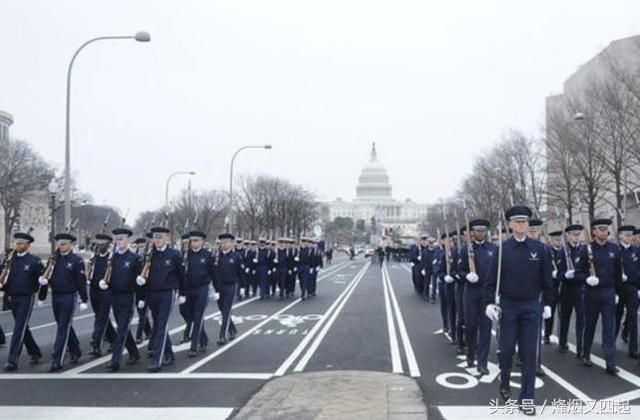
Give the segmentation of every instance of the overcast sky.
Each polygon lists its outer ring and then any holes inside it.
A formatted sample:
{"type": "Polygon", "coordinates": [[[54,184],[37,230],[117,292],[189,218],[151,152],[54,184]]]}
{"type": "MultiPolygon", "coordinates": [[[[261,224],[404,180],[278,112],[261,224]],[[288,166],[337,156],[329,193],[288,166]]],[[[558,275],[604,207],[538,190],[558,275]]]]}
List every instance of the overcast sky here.
{"type": "MultiPolygon", "coordinates": [[[[379,158],[389,171],[395,198],[429,202],[449,193],[469,170],[474,157],[491,147],[511,127],[532,135],[541,135],[545,96],[560,92],[565,79],[612,40],[640,33],[640,1],[563,0],[529,1],[301,1],[210,1],[176,1],[0,0],[0,108],[16,117],[12,136],[30,141],[45,158],[62,170],[64,159],[64,119],[66,67],[75,49],[93,36],[132,34],[141,29],[151,32],[152,42],[112,41],[93,44],[81,53],[74,68],[72,88],[72,168],[82,189],[92,194],[97,204],[108,203],[134,214],[163,204],[166,175],[176,170],[194,170],[193,188],[228,188],[229,161],[235,149],[245,144],[273,144],[272,151],[248,150],[237,160],[236,173],[265,173],[285,177],[316,192],[320,199],[353,198],[358,174],[369,155],[370,141],[376,140],[379,158]]],[[[175,193],[186,186],[187,178],[175,178],[170,189],[175,193]]]]}

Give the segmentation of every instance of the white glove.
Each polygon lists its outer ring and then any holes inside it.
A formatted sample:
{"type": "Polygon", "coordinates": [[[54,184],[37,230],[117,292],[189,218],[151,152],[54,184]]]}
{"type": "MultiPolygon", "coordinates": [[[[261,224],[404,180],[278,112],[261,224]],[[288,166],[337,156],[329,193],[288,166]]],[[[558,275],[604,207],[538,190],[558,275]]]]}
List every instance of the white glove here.
{"type": "Polygon", "coordinates": [[[626,274],[622,274],[622,281],[625,282],[628,280],[628,276],[626,274]]]}
{"type": "MultiPolygon", "coordinates": [[[[213,299],[217,301],[218,299],[219,301],[220,296],[221,295],[217,292],[214,292],[213,297],[213,299]]],[[[242,293],[241,291],[240,296],[244,296],[243,291],[242,293]]]]}
{"type": "Polygon", "coordinates": [[[267,270],[267,275],[270,275],[271,274],[271,270],[267,270]]]}
{"type": "Polygon", "coordinates": [[[48,285],[48,281],[45,277],[41,276],[40,278],[39,276],[39,284],[42,286],[46,286],[48,285]]]}
{"type": "Polygon", "coordinates": [[[99,288],[102,290],[106,290],[108,289],[108,285],[104,279],[101,279],[98,284],[99,288]]]}
{"type": "MultiPolygon", "coordinates": [[[[36,302],[36,306],[39,307],[45,306],[44,305],[44,301],[42,300],[37,300],[36,302]]],[[[639,293],[640,295],[640,292],[639,293]]]]}
{"type": "Polygon", "coordinates": [[[615,304],[618,305],[620,300],[619,296],[617,293],[615,296],[615,304]]]}
{"type": "Polygon", "coordinates": [[[485,310],[485,314],[491,321],[496,322],[500,319],[501,310],[500,307],[494,304],[491,304],[487,305],[485,310]]]}
{"type": "Polygon", "coordinates": [[[313,268],[310,268],[309,271],[310,274],[314,273],[313,272],[313,268]]]}
{"type": "Polygon", "coordinates": [[[415,263],[411,262],[410,265],[411,267],[415,266],[415,263]]]}
{"type": "Polygon", "coordinates": [[[551,318],[552,314],[551,307],[547,305],[546,304],[543,308],[543,319],[546,319],[544,320],[551,318]]]}
{"type": "Polygon", "coordinates": [[[137,308],[142,310],[143,309],[145,308],[145,302],[144,300],[140,300],[137,305],[137,308]]]}
{"type": "Polygon", "coordinates": [[[417,259],[419,261],[421,261],[422,257],[421,259],[421,256],[418,256],[417,259]]]}
{"type": "Polygon", "coordinates": [[[599,278],[595,276],[589,276],[588,278],[587,276],[586,282],[589,286],[594,287],[598,285],[599,283],[599,278]]]}
{"type": "Polygon", "coordinates": [[[258,263],[258,259],[256,258],[254,258],[253,261],[253,263],[258,263]]]}
{"type": "Polygon", "coordinates": [[[456,280],[451,276],[449,275],[445,275],[444,280],[445,282],[449,284],[454,282],[456,280]]]}
{"type": "Polygon", "coordinates": [[[552,273],[552,277],[553,279],[557,279],[557,275],[558,271],[556,270],[555,269],[552,273]]]}
{"type": "Polygon", "coordinates": [[[136,281],[137,285],[140,286],[144,286],[146,284],[146,280],[145,278],[141,276],[137,276],[136,281]]]}
{"type": "Polygon", "coordinates": [[[277,259],[275,259],[273,260],[274,264],[278,264],[279,262],[279,260],[277,259]]]}
{"type": "Polygon", "coordinates": [[[471,272],[466,275],[467,282],[468,281],[471,283],[477,283],[479,280],[479,276],[475,273],[471,272]]]}
{"type": "Polygon", "coordinates": [[[300,261],[299,257],[294,257],[294,261],[299,262],[300,261]]]}
{"type": "Polygon", "coordinates": [[[320,267],[315,267],[314,271],[315,270],[317,273],[319,269],[319,268],[320,267]]]}
{"type": "Polygon", "coordinates": [[[297,272],[297,267],[294,267],[293,271],[296,272],[297,272]]]}
{"type": "Polygon", "coordinates": [[[248,269],[247,267],[245,270],[245,274],[246,272],[248,274],[250,271],[249,267],[248,269]]]}
{"type": "Polygon", "coordinates": [[[88,307],[87,303],[83,302],[81,302],[78,308],[80,312],[84,311],[88,309],[88,307]]]}
{"type": "Polygon", "coordinates": [[[291,275],[292,274],[292,270],[288,270],[288,274],[291,275]]]}
{"type": "Polygon", "coordinates": [[[424,269],[422,269],[420,273],[424,276],[426,276],[426,270],[424,269]]]}
{"type": "Polygon", "coordinates": [[[567,279],[574,279],[575,274],[575,270],[568,270],[567,272],[566,270],[565,277],[567,279]]]}
{"type": "Polygon", "coordinates": [[[182,295],[179,295],[178,301],[179,305],[181,305],[185,303],[186,301],[186,296],[182,295]]]}

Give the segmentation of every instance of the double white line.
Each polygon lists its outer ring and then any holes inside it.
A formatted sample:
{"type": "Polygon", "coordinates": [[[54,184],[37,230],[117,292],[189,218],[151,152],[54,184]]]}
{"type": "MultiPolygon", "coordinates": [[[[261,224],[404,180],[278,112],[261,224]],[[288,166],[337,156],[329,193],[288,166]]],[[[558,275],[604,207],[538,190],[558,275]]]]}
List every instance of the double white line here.
{"type": "Polygon", "coordinates": [[[400,348],[397,336],[395,323],[397,322],[398,329],[402,342],[409,370],[410,377],[421,377],[418,365],[406,328],[390,278],[386,263],[382,266],[382,279],[385,298],[385,307],[387,319],[393,373],[404,373],[400,352],[400,348]]]}
{"type": "Polygon", "coordinates": [[[275,376],[283,376],[295,361],[300,356],[311,340],[316,338],[294,368],[294,372],[302,372],[317,349],[360,281],[361,281],[370,265],[368,261],[356,275],[351,282],[328,309],[291,354],[275,372],[275,376]]]}

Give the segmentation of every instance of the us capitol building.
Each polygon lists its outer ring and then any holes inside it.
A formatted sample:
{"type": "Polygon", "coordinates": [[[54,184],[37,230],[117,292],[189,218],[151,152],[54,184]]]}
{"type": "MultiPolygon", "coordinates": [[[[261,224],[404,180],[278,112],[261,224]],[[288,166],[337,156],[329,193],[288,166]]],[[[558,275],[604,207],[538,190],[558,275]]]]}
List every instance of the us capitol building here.
{"type": "Polygon", "coordinates": [[[371,226],[374,217],[377,228],[390,227],[404,236],[417,236],[419,223],[427,218],[427,205],[413,202],[409,197],[403,201],[397,201],[392,196],[392,189],[387,172],[383,164],[378,160],[375,142],[373,142],[369,161],[365,164],[358,179],[358,183],[356,187],[356,197],[354,201],[349,202],[339,198],[329,203],[329,215],[331,222],[337,217],[347,217],[353,219],[353,221],[364,220],[367,226],[371,226]]]}

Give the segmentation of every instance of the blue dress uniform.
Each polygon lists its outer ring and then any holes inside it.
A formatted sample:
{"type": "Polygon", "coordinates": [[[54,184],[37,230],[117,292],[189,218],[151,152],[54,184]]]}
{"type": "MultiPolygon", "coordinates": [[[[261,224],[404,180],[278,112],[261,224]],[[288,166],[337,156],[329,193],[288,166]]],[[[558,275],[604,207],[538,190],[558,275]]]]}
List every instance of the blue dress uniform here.
{"type": "MultiPolygon", "coordinates": [[[[140,256],[128,249],[116,249],[112,257],[111,266],[111,273],[107,287],[111,294],[111,305],[116,324],[116,332],[111,360],[106,368],[111,371],[116,371],[120,368],[123,350],[125,345],[129,355],[127,365],[135,364],[140,358],[140,354],[130,330],[130,323],[134,313],[134,305],[136,305],[136,291],[140,288],[136,284],[136,278],[142,270],[142,260],[140,256]]],[[[125,228],[117,228],[112,231],[113,235],[121,235],[132,236],[133,232],[125,228]]]]}
{"type": "MultiPolygon", "coordinates": [[[[456,272],[454,286],[454,299],[456,311],[456,321],[454,335],[455,336],[454,341],[457,345],[457,354],[462,355],[467,353],[466,345],[465,318],[464,296],[464,292],[467,281],[466,281],[465,277],[456,272]]],[[[459,269],[462,263],[461,258],[461,246],[458,253],[457,266],[459,269]]],[[[466,229],[466,227],[461,228],[460,237],[462,237],[466,229]]]]}
{"type": "Polygon", "coordinates": [[[309,284],[309,296],[316,296],[317,277],[319,270],[323,266],[322,253],[318,247],[319,246],[315,245],[309,249],[311,249],[310,279],[309,284]]]}
{"type": "MultiPolygon", "coordinates": [[[[551,317],[545,320],[544,321],[544,344],[550,344],[550,337],[553,332],[554,322],[557,303],[559,302],[560,298],[559,292],[560,290],[560,278],[559,276],[562,259],[564,255],[564,248],[556,248],[552,246],[550,249],[551,253],[551,260],[554,274],[552,279],[554,300],[551,308],[551,317]]],[[[553,231],[548,234],[549,237],[559,237],[564,233],[561,231],[553,231]]]]}
{"type": "MultiPolygon", "coordinates": [[[[549,252],[541,242],[525,237],[519,240],[515,235],[502,243],[502,266],[495,269],[500,271],[501,281],[499,290],[501,313],[499,320],[500,333],[499,338],[499,360],[501,373],[500,394],[505,401],[511,396],[510,385],[512,361],[517,343],[522,362],[522,370],[521,391],[517,402],[523,405],[533,401],[535,391],[536,367],[536,351],[541,313],[539,296],[542,294],[544,306],[549,306],[552,302],[552,269],[549,252]]],[[[487,317],[491,313],[497,318],[494,302],[498,276],[489,276],[489,280],[485,284],[485,300],[487,317]]],[[[505,215],[508,220],[528,220],[531,216],[531,210],[524,206],[515,206],[507,211],[505,215]]],[[[497,265],[497,257],[492,260],[497,265]]],[[[533,406],[527,409],[534,410],[533,406]]]]}
{"type": "Polygon", "coordinates": [[[243,245],[243,240],[240,238],[236,238],[236,246],[234,250],[241,262],[241,267],[243,271],[241,278],[240,276],[240,281],[237,288],[236,297],[237,300],[242,300],[243,296],[243,289],[248,297],[247,283],[247,279],[245,271],[246,266],[244,260],[245,250],[242,245],[243,245]]]}
{"type": "MultiPolygon", "coordinates": [[[[462,246],[459,258],[458,275],[466,280],[463,298],[465,321],[465,340],[467,347],[467,363],[469,367],[473,366],[476,359],[478,364],[478,371],[484,375],[489,373],[487,366],[491,340],[491,320],[485,316],[485,285],[491,282],[495,283],[497,251],[497,246],[486,240],[480,243],[473,241],[472,243],[474,254],[475,272],[476,276],[470,276],[469,256],[468,245],[462,246]]],[[[488,220],[478,219],[470,221],[471,229],[481,226],[488,230],[490,224],[488,220]]]]}
{"type": "Polygon", "coordinates": [[[300,285],[301,293],[301,299],[303,300],[307,299],[309,291],[310,274],[311,258],[311,248],[307,246],[307,239],[302,237],[301,242],[302,246],[299,250],[298,259],[299,257],[298,268],[298,273],[300,285]]]}
{"type": "MultiPolygon", "coordinates": [[[[638,288],[640,284],[640,249],[631,245],[626,245],[621,242],[619,246],[622,260],[623,273],[620,291],[619,302],[617,306],[615,335],[617,338],[622,322],[622,318],[625,313],[624,328],[628,335],[628,351],[629,357],[638,358],[638,288]]],[[[635,227],[630,225],[620,226],[618,230],[621,234],[633,235],[635,231],[635,227]]]]}
{"type": "MultiPolygon", "coordinates": [[[[172,363],[174,358],[171,341],[168,334],[168,320],[172,311],[175,298],[175,294],[179,287],[181,272],[181,261],[180,252],[166,245],[163,249],[154,249],[152,256],[148,278],[145,285],[146,293],[146,303],[149,307],[153,320],[152,336],[150,344],[150,349],[153,354],[152,364],[148,367],[148,371],[155,372],[160,370],[163,363],[168,364],[172,363]]],[[[170,230],[160,227],[150,229],[153,234],[167,234],[170,230]]]]}
{"type": "MultiPolygon", "coordinates": [[[[202,353],[205,351],[208,344],[208,338],[204,326],[204,315],[209,299],[209,287],[213,282],[215,274],[215,259],[212,253],[203,248],[197,251],[188,250],[188,265],[182,279],[180,290],[180,295],[186,297],[185,307],[191,312],[188,315],[193,323],[193,332],[191,336],[191,344],[189,357],[195,357],[198,351],[202,353]]],[[[189,238],[198,238],[203,240],[207,237],[203,232],[193,231],[189,233],[189,238]]],[[[240,264],[242,260],[238,260],[240,264]]]]}
{"type": "Polygon", "coordinates": [[[287,274],[288,266],[287,253],[287,249],[283,247],[286,242],[283,238],[279,240],[279,245],[276,251],[276,256],[274,259],[277,283],[279,291],[279,298],[284,299],[287,288],[287,274]]]}
{"type": "MultiPolygon", "coordinates": [[[[421,272],[421,268],[423,252],[423,248],[421,244],[415,244],[411,246],[409,253],[409,259],[412,269],[412,279],[414,284],[414,288],[416,292],[422,295],[424,288],[424,278],[421,272]]],[[[428,236],[421,236],[420,240],[426,240],[428,236]]]]}
{"type": "MultiPolygon", "coordinates": [[[[45,300],[48,288],[52,290],[52,307],[57,327],[56,336],[53,348],[53,359],[50,371],[61,370],[65,354],[65,347],[69,350],[72,363],[77,363],[81,355],[79,343],[72,324],[77,302],[78,294],[82,304],[86,305],[88,298],[86,284],[85,265],[82,258],[71,251],[65,254],[59,254],[50,279],[48,279],[48,284],[42,284],[39,295],[39,300],[45,300]]],[[[72,234],[62,233],[55,236],[55,241],[64,241],[75,242],[76,238],[72,234]]]]}
{"type": "MultiPolygon", "coordinates": [[[[248,267],[249,271],[248,273],[249,277],[250,291],[251,291],[250,295],[254,297],[257,293],[258,288],[257,267],[257,256],[258,250],[256,247],[256,241],[251,241],[251,248],[247,251],[247,255],[245,258],[245,263],[248,267]]],[[[246,268],[245,271],[246,274],[246,268]]]]}
{"type": "MultiPolygon", "coordinates": [[[[575,314],[576,357],[580,359],[583,357],[584,318],[585,309],[584,304],[584,290],[587,273],[586,269],[581,270],[577,270],[577,267],[588,263],[587,256],[586,247],[580,245],[574,246],[567,242],[567,251],[560,254],[558,262],[558,271],[557,276],[560,284],[559,303],[559,316],[560,320],[559,343],[559,351],[565,354],[568,350],[568,335],[570,320],[573,311],[575,314]]],[[[576,232],[577,233],[584,229],[582,225],[574,224],[564,229],[566,233],[576,232]]]]}
{"type": "MultiPolygon", "coordinates": [[[[233,251],[224,252],[219,250],[217,257],[216,268],[214,280],[216,289],[220,295],[218,302],[222,318],[220,329],[218,344],[223,345],[235,338],[236,331],[231,318],[231,311],[236,288],[242,274],[241,261],[233,251]]],[[[223,240],[233,240],[233,235],[226,233],[219,235],[218,239],[223,240]]]]}
{"type": "Polygon", "coordinates": [[[423,299],[435,303],[436,288],[435,284],[432,284],[432,280],[434,273],[434,266],[436,258],[436,248],[432,246],[422,247],[422,259],[421,257],[422,268],[421,272],[423,281],[422,294],[423,299]],[[432,297],[430,300],[430,293],[432,297]]]}
{"type": "MultiPolygon", "coordinates": [[[[295,291],[296,280],[298,271],[298,248],[290,246],[287,250],[287,266],[286,289],[286,298],[290,298],[294,295],[295,291]]],[[[293,245],[294,241],[290,239],[286,241],[290,244],[288,245],[293,245]]]]}
{"type": "MultiPolygon", "coordinates": [[[[591,282],[588,260],[576,267],[585,275],[586,279],[585,294],[584,292],[585,308],[584,353],[583,357],[585,366],[592,366],[590,359],[592,345],[598,319],[602,314],[602,344],[607,373],[615,374],[618,370],[615,361],[615,329],[616,297],[620,292],[622,284],[622,268],[620,250],[617,245],[607,241],[603,245],[594,240],[591,244],[595,274],[598,283],[591,282]]],[[[597,219],[591,222],[592,228],[611,225],[611,219],[597,219]]]]}
{"type": "MultiPolygon", "coordinates": [[[[179,301],[179,312],[185,323],[185,328],[183,332],[183,337],[180,343],[186,343],[191,341],[192,333],[193,329],[192,308],[189,306],[191,302],[186,300],[181,303],[179,301]]],[[[189,253],[189,233],[186,233],[181,236],[182,246],[182,251],[189,253]]],[[[183,271],[185,262],[183,258],[183,271]]],[[[184,259],[184,252],[182,256],[184,259]]]]}
{"type": "MultiPolygon", "coordinates": [[[[4,367],[4,371],[12,371],[17,369],[19,358],[24,344],[31,359],[32,364],[38,363],[42,354],[31,333],[28,325],[34,303],[35,295],[39,288],[38,279],[44,268],[40,259],[27,251],[22,254],[15,252],[9,266],[5,267],[6,261],[0,266],[0,273],[6,268],[10,271],[3,287],[4,292],[11,301],[11,311],[15,322],[8,355],[8,361],[4,367]]],[[[30,234],[18,232],[14,234],[14,240],[33,243],[34,239],[30,234]]]]}
{"type": "Polygon", "coordinates": [[[275,247],[275,241],[270,241],[267,248],[269,252],[269,269],[268,273],[269,293],[270,296],[275,296],[276,294],[277,285],[278,281],[277,276],[276,264],[275,262],[277,254],[277,250],[275,247]]]}
{"type": "MultiPolygon", "coordinates": [[[[146,338],[149,338],[151,333],[151,323],[148,314],[148,307],[145,302],[146,297],[144,287],[137,286],[135,293],[135,304],[138,317],[138,324],[136,330],[135,337],[136,343],[142,343],[144,334],[146,338]]],[[[144,250],[144,245],[148,239],[144,237],[142,237],[135,240],[134,242],[136,246],[137,255],[140,255],[142,250],[144,250]]]]}
{"type": "Polygon", "coordinates": [[[266,246],[266,240],[260,240],[260,246],[254,259],[254,263],[256,264],[256,275],[260,291],[260,299],[262,300],[269,297],[269,286],[268,279],[272,257],[271,252],[266,246]]]}
{"type": "Polygon", "coordinates": [[[104,234],[98,234],[95,236],[96,246],[96,254],[93,258],[93,268],[89,274],[91,276],[89,280],[89,292],[90,302],[95,315],[92,336],[92,344],[93,348],[90,354],[95,357],[99,357],[103,354],[101,350],[103,339],[112,344],[115,340],[116,333],[110,321],[109,316],[111,308],[111,293],[108,289],[102,291],[99,287],[100,280],[104,279],[110,254],[107,246],[113,241],[111,236],[104,234]],[[102,254],[98,249],[100,248],[104,249],[102,254]]]}
{"type": "MultiPolygon", "coordinates": [[[[443,329],[445,333],[448,333],[453,343],[457,344],[457,314],[455,294],[455,281],[457,273],[458,259],[458,250],[456,246],[451,246],[449,251],[450,265],[450,272],[448,278],[446,271],[446,254],[443,249],[440,256],[440,260],[438,264],[438,270],[441,287],[440,295],[441,305],[441,311],[443,314],[443,329]]],[[[452,233],[452,232],[449,237],[453,237],[452,233]]]]}

